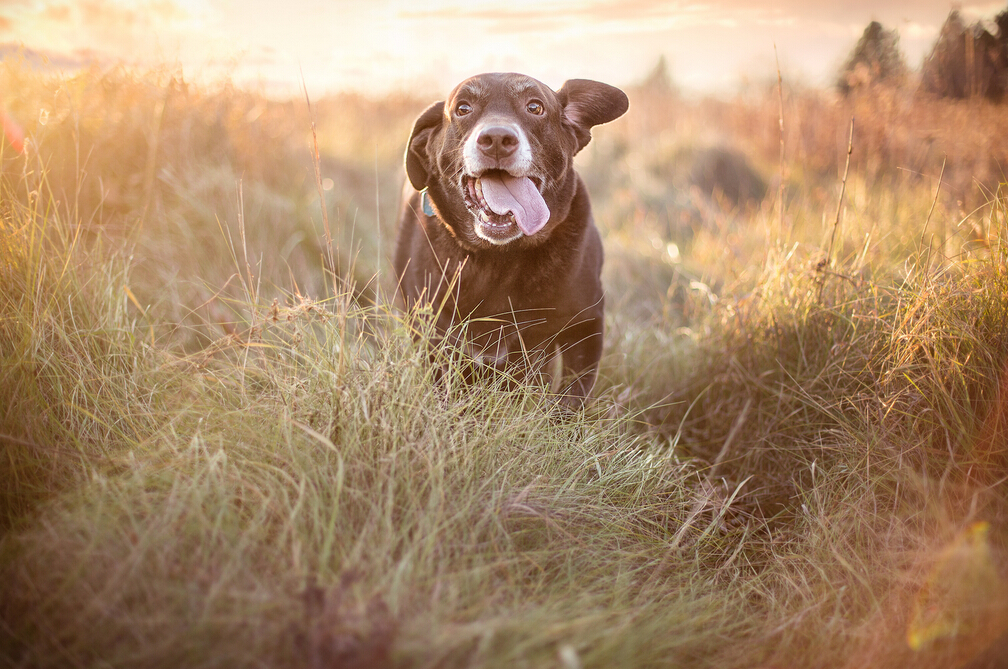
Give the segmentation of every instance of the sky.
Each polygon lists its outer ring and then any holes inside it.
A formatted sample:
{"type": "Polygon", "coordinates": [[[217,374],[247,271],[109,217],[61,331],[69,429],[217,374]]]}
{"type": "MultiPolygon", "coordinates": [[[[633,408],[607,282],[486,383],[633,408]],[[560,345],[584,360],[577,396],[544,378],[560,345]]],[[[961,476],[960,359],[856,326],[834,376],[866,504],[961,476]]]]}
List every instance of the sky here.
{"type": "Polygon", "coordinates": [[[187,0],[0,0],[0,54],[21,48],[44,56],[51,67],[70,69],[79,62],[123,63],[144,68],[165,63],[180,67],[188,80],[211,81],[227,77],[242,85],[279,95],[295,95],[304,84],[312,95],[349,90],[379,95],[394,91],[447,93],[455,83],[473,74],[488,71],[520,71],[557,87],[567,78],[592,78],[623,86],[640,82],[664,55],[675,84],[688,93],[731,93],[745,83],[776,80],[775,45],[784,78],[814,86],[828,86],[867,24],[874,19],[900,33],[900,45],[911,67],[917,68],[929,51],[950,9],[956,6],[967,20],[988,19],[1008,8],[1007,2],[930,0],[850,0],[827,2],[812,0],[665,0],[187,0]]]}

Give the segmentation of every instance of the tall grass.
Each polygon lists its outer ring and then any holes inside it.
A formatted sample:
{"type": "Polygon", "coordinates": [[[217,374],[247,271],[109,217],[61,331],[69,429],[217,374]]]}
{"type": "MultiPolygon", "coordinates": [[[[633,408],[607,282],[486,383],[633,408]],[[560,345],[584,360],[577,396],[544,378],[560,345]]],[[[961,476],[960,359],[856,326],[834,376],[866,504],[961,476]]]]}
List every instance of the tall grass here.
{"type": "MultiPolygon", "coordinates": [[[[317,104],[322,176],[332,180],[341,261],[326,265],[315,185],[297,151],[275,163],[236,148],[285,122],[276,144],[309,147],[306,110],[229,89],[210,94],[181,84],[177,76],[90,72],[70,81],[46,82],[8,66],[24,91],[10,106],[22,119],[46,94],[74,100],[60,126],[37,127],[30,155],[4,158],[0,270],[0,441],[3,445],[0,656],[10,666],[602,667],[957,666],[979,655],[1008,628],[1008,595],[1003,577],[1008,290],[1004,197],[993,198],[962,228],[946,200],[923,230],[936,192],[933,183],[881,182],[857,167],[849,183],[833,262],[823,262],[833,223],[819,179],[789,183],[785,212],[709,210],[687,238],[672,239],[651,168],[676,141],[673,131],[649,145],[627,124],[599,134],[580,166],[591,183],[607,246],[607,345],[594,405],[574,417],[560,412],[541,391],[492,381],[466,386],[464,362],[413,335],[423,320],[393,310],[373,288],[392,235],[399,146],[373,127],[379,103],[347,98],[317,104]],[[101,105],[145,127],[157,111],[161,128],[136,145],[101,141],[111,130],[80,110],[101,105]],[[211,134],[228,150],[205,152],[183,138],[209,118],[223,119],[211,134]],[[141,155],[145,180],[109,171],[127,158],[141,155]],[[121,211],[105,205],[114,189],[127,194],[121,211]],[[87,167],[59,167],[80,152],[87,167]]],[[[413,102],[391,99],[383,126],[408,128],[413,102]]],[[[659,124],[657,102],[634,95],[648,123],[659,124]]]]}

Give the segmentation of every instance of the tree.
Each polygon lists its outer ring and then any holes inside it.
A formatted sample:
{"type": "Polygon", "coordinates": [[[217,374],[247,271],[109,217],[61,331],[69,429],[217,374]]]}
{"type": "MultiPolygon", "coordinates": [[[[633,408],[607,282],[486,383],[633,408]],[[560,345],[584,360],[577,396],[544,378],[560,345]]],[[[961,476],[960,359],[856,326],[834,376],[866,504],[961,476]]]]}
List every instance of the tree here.
{"type": "Polygon", "coordinates": [[[905,79],[908,69],[904,58],[899,48],[899,36],[896,30],[886,30],[878,21],[872,21],[866,28],[841,70],[837,80],[837,89],[846,96],[859,87],[877,84],[900,85],[905,79]]]}
{"type": "Polygon", "coordinates": [[[975,96],[982,96],[995,101],[1002,99],[1008,90],[1008,11],[998,14],[994,21],[998,35],[990,33],[979,21],[968,27],[964,24],[958,11],[953,10],[943,26],[930,55],[925,59],[922,69],[922,86],[924,90],[940,97],[965,98],[975,96]]]}
{"type": "Polygon", "coordinates": [[[641,86],[644,90],[664,94],[678,94],[677,88],[673,82],[667,61],[664,55],[661,55],[655,66],[642,83],[641,86]]]}

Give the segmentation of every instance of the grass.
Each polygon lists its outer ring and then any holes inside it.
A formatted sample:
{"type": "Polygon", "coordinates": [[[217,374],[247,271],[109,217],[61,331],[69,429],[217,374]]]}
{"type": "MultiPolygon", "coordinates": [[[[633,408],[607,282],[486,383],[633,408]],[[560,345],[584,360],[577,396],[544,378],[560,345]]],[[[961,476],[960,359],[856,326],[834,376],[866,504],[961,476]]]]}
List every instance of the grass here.
{"type": "MultiPolygon", "coordinates": [[[[906,171],[883,139],[890,115],[863,115],[831,262],[823,262],[833,231],[840,177],[789,140],[784,212],[769,203],[732,211],[712,205],[680,227],[684,204],[662,179],[705,117],[719,120],[706,131],[737,140],[772,180],[780,147],[745,129],[776,125],[777,95],[723,103],[631,90],[631,115],[599,131],[578,166],[589,182],[606,245],[607,343],[594,404],[576,416],[562,415],[540,389],[463,383],[464,364],[443,351],[441,376],[411,336],[419,321],[390,307],[387,255],[394,237],[402,145],[422,100],[341,97],[303,106],[232,89],[198,90],[172,72],[95,71],[53,81],[6,62],[2,75],[9,109],[34,139],[27,156],[4,152],[0,204],[0,442],[2,449],[0,659],[9,666],[604,667],[744,667],[963,666],[1008,630],[1008,592],[1004,581],[1008,328],[1005,199],[993,181],[982,206],[963,213],[956,193],[936,189],[940,160],[906,171]],[[312,119],[317,127],[334,255],[329,263],[310,152],[312,119]]],[[[791,92],[787,117],[809,147],[844,134],[833,157],[846,154],[847,110],[818,94],[791,92]]],[[[963,108],[904,96],[898,137],[913,137],[914,119],[955,120],[963,108]]],[[[985,106],[972,131],[996,133],[1001,116],[985,106]]],[[[955,158],[947,173],[961,176],[973,163],[955,158]]]]}

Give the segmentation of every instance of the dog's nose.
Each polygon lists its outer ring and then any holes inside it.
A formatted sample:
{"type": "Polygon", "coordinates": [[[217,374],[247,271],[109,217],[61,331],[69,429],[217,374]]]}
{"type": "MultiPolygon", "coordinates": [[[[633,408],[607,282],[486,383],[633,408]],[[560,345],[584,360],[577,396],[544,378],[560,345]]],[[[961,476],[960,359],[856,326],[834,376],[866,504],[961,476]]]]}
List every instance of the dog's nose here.
{"type": "Polygon", "coordinates": [[[509,157],[517,151],[519,144],[519,138],[515,129],[507,126],[490,126],[481,130],[477,138],[477,145],[482,153],[489,157],[499,159],[509,157]]]}

